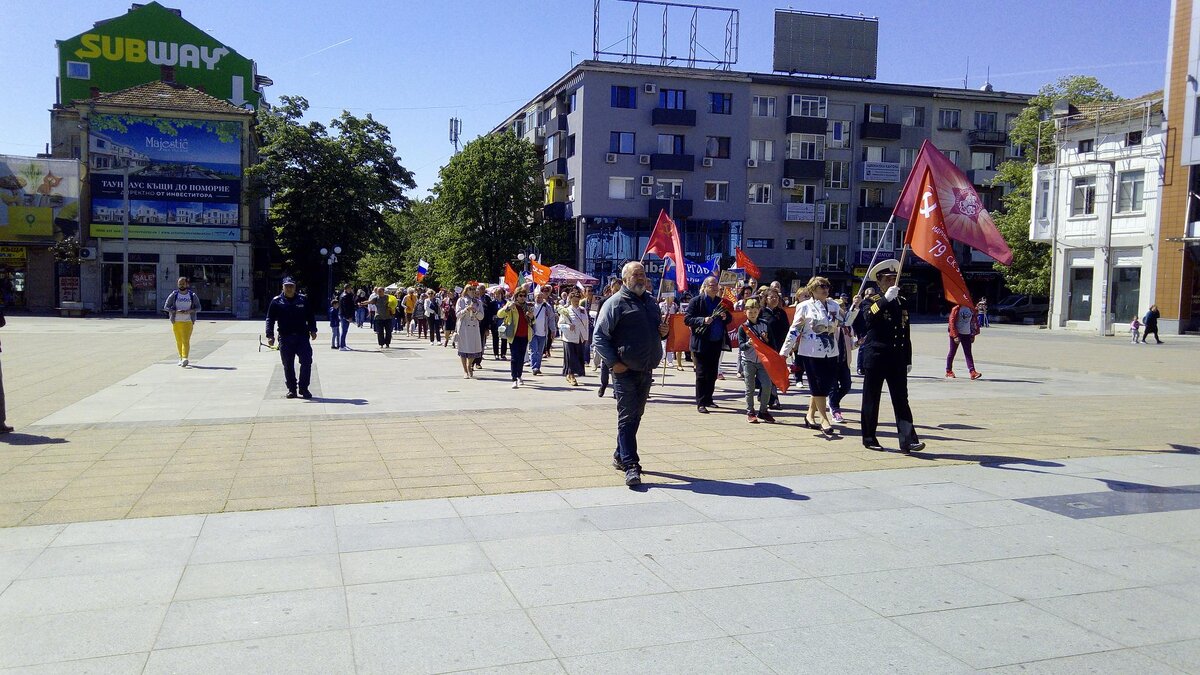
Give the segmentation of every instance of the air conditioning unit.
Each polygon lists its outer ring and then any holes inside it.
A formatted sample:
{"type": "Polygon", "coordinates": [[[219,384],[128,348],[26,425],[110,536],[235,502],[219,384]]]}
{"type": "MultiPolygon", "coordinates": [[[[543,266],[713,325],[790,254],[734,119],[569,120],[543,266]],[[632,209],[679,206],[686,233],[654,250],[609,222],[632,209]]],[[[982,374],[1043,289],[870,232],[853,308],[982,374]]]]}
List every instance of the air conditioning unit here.
{"type": "Polygon", "coordinates": [[[605,153],[605,162],[609,164],[614,164],[617,160],[617,153],[605,153]]]}
{"type": "Polygon", "coordinates": [[[784,189],[791,189],[795,188],[795,180],[791,178],[783,178],[781,181],[781,187],[784,189]]]}
{"type": "Polygon", "coordinates": [[[654,190],[653,186],[641,186],[641,196],[651,196],[654,194],[654,190]]]}
{"type": "Polygon", "coordinates": [[[758,160],[752,158],[747,160],[746,164],[747,168],[758,168],[758,160]]]}
{"type": "Polygon", "coordinates": [[[643,89],[644,93],[649,94],[653,94],[657,93],[657,85],[654,83],[645,83],[643,89]]]}
{"type": "Polygon", "coordinates": [[[709,157],[703,157],[702,160],[702,167],[713,167],[713,158],[709,157]]]}
{"type": "Polygon", "coordinates": [[[651,175],[645,175],[641,177],[640,184],[643,186],[654,186],[654,177],[651,175]]]}
{"type": "Polygon", "coordinates": [[[639,157],[639,164],[645,165],[649,165],[651,159],[649,154],[640,154],[639,157]]]}
{"type": "Polygon", "coordinates": [[[79,260],[95,260],[97,256],[97,249],[94,247],[81,247],[79,251],[79,260]]]}

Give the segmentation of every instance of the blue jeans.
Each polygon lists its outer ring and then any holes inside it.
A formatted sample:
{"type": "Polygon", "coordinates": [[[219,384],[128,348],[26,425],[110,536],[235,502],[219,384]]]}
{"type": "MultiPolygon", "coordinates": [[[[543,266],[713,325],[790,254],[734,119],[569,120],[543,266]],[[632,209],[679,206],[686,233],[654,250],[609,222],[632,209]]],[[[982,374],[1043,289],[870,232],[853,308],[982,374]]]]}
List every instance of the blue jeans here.
{"type": "Polygon", "coordinates": [[[332,340],[331,348],[336,349],[340,347],[339,338],[338,327],[336,323],[332,322],[330,323],[332,340]]]}
{"type": "Polygon", "coordinates": [[[510,367],[511,379],[515,381],[522,378],[523,372],[525,355],[529,342],[527,338],[521,337],[515,337],[511,343],[511,354],[510,367]]]}
{"type": "Polygon", "coordinates": [[[540,371],[545,347],[548,336],[543,335],[541,336],[535,335],[530,339],[529,346],[530,365],[532,371],[536,372],[540,371]]]}
{"type": "Polygon", "coordinates": [[[769,403],[774,392],[774,385],[764,366],[758,362],[743,359],[743,354],[739,351],[739,358],[743,367],[747,412],[761,414],[767,412],[769,403]],[[758,406],[757,411],[754,406],[756,390],[758,394],[758,406]]]}
{"type": "Polygon", "coordinates": [[[617,408],[617,438],[616,457],[624,466],[629,467],[636,465],[640,467],[640,460],[637,450],[637,434],[651,387],[652,375],[651,371],[636,371],[628,370],[622,373],[613,372],[612,376],[617,408]]]}
{"type": "Polygon", "coordinates": [[[350,323],[350,319],[342,318],[341,323],[341,330],[340,347],[346,347],[346,336],[347,336],[350,323]]]}
{"type": "Polygon", "coordinates": [[[842,399],[851,391],[852,385],[852,378],[847,359],[839,356],[837,366],[837,385],[830,394],[829,399],[829,403],[833,412],[840,412],[842,399]]]}

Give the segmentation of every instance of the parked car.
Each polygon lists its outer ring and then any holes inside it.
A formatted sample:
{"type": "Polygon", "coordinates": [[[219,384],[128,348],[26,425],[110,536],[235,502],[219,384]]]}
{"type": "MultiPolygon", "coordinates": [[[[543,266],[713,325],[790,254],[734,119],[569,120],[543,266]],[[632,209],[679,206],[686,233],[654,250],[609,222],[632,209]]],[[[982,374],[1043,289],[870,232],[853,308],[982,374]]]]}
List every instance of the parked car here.
{"type": "Polygon", "coordinates": [[[1022,322],[1027,318],[1032,318],[1035,322],[1044,323],[1047,318],[1049,307],[1049,298],[1016,294],[1006,297],[990,309],[989,313],[1009,322],[1022,322]]]}

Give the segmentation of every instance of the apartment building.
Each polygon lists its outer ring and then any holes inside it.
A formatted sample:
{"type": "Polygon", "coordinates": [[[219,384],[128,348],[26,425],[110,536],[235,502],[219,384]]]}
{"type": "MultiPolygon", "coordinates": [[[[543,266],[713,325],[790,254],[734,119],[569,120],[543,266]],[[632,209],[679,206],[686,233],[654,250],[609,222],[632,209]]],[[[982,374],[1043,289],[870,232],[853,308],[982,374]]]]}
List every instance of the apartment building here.
{"type": "MultiPolygon", "coordinates": [[[[1008,143],[1007,125],[1027,103],[1029,95],[836,79],[591,61],[583,61],[494,128],[496,132],[513,132],[534,142],[544,153],[547,192],[546,217],[573,223],[577,246],[576,267],[601,278],[617,272],[624,261],[639,258],[659,210],[670,210],[679,225],[687,258],[700,262],[714,255],[731,256],[738,245],[751,255],[769,279],[806,279],[817,272],[829,276],[839,289],[849,289],[882,240],[882,251],[892,255],[902,243],[902,228],[884,229],[922,141],[929,139],[971,177],[988,209],[998,206],[1002,188],[990,186],[997,164],[1019,152],[1008,143]]],[[[1002,284],[986,256],[963,250],[961,259],[973,292],[994,297],[1002,284]]],[[[940,309],[940,279],[932,269],[915,263],[910,290],[922,310],[940,309]]],[[[661,265],[650,265],[651,276],[661,274],[661,265]]]]}
{"type": "Polygon", "coordinates": [[[1049,326],[1111,334],[1120,331],[1134,316],[1141,317],[1154,302],[1160,197],[1159,179],[1164,165],[1163,96],[1161,91],[1128,101],[1083,106],[1061,111],[1056,117],[1056,162],[1034,168],[1030,240],[1052,244],[1053,250],[1049,326]]]}

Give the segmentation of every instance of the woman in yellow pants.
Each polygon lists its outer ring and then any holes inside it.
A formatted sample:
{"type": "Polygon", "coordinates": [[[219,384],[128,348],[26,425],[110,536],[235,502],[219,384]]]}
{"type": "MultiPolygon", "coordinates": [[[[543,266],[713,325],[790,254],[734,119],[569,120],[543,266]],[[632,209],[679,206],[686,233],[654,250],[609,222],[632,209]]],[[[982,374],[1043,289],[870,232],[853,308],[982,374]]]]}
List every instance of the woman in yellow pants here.
{"type": "Polygon", "coordinates": [[[189,278],[180,276],[177,283],[178,289],[170,294],[165,303],[164,308],[168,313],[171,321],[179,358],[178,366],[185,367],[189,364],[188,358],[190,349],[190,341],[197,312],[200,308],[199,300],[195,293],[189,289],[189,278]]]}

